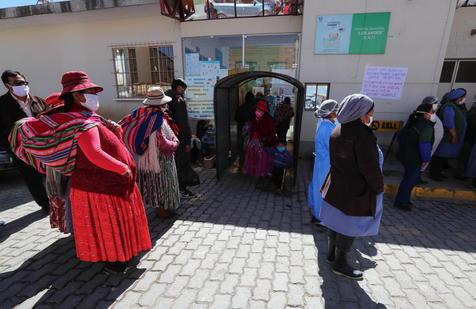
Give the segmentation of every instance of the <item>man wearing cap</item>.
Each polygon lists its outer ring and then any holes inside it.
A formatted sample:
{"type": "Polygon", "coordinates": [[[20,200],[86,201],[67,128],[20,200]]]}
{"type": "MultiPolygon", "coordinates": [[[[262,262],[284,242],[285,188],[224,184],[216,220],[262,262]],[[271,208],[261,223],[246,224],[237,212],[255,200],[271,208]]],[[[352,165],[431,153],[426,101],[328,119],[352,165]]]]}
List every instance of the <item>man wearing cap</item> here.
{"type": "Polygon", "coordinates": [[[432,159],[430,167],[430,178],[437,181],[442,181],[445,177],[442,172],[446,167],[448,163],[448,159],[458,158],[462,149],[467,125],[466,116],[466,111],[464,107],[466,96],[466,90],[462,88],[457,88],[444,95],[444,102],[438,112],[438,116],[442,121],[444,128],[444,136],[432,159]]]}
{"type": "Polygon", "coordinates": [[[186,188],[189,186],[199,184],[199,179],[197,174],[193,170],[191,166],[191,160],[190,156],[191,146],[191,129],[189,124],[189,120],[186,102],[185,103],[184,95],[187,85],[184,80],[179,78],[174,80],[172,83],[172,89],[168,90],[165,94],[173,99],[169,104],[169,113],[174,123],[178,125],[179,129],[178,137],[180,144],[176,152],[175,157],[179,182],[180,191],[182,200],[192,198],[196,195],[186,188]]]}
{"type": "MultiPolygon", "coordinates": [[[[0,97],[0,146],[6,149],[10,149],[10,145],[8,138],[12,128],[16,121],[26,117],[35,117],[39,114],[47,109],[46,105],[43,99],[33,96],[29,92],[29,84],[20,72],[9,70],[5,70],[1,77],[4,84],[8,91],[7,93],[0,97]]],[[[20,172],[24,178],[28,188],[35,201],[44,211],[48,212],[49,203],[44,184],[44,177],[32,167],[20,160],[15,155],[13,157],[20,172]]]]}

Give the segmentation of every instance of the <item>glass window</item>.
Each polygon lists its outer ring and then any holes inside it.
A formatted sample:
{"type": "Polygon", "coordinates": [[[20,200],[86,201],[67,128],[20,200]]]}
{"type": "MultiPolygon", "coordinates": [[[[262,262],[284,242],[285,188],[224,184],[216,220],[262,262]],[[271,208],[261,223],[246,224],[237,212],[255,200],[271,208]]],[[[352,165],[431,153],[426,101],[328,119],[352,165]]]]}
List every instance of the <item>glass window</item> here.
{"type": "Polygon", "coordinates": [[[453,76],[454,69],[455,67],[456,61],[445,61],[443,65],[443,66],[440,78],[440,83],[451,83],[453,76]]]}
{"type": "Polygon", "coordinates": [[[305,91],[306,98],[305,99],[305,110],[309,111],[313,111],[325,100],[329,99],[330,83],[307,83],[305,91]]]}
{"type": "Polygon", "coordinates": [[[476,83],[476,60],[472,60],[474,61],[460,61],[458,66],[458,70],[455,82],[458,83],[476,83]]]}
{"type": "Polygon", "coordinates": [[[189,20],[217,19],[241,17],[257,17],[277,15],[301,15],[303,11],[303,6],[304,0],[161,0],[161,6],[162,14],[174,18],[184,21],[189,20]]]}
{"type": "MultiPolygon", "coordinates": [[[[250,66],[250,70],[269,71],[296,77],[296,70],[298,66],[299,42],[299,36],[296,34],[292,34],[288,35],[249,36],[246,37],[245,46],[245,63],[250,66]],[[251,68],[251,64],[255,64],[253,68],[251,68]]],[[[241,58],[241,52],[237,55],[232,55],[241,58]]]]}
{"type": "MultiPolygon", "coordinates": [[[[197,119],[213,119],[213,97],[216,81],[229,75],[245,71],[270,71],[296,77],[297,69],[299,38],[299,34],[291,34],[287,35],[274,35],[252,36],[246,37],[244,51],[242,35],[230,36],[183,38],[185,76],[188,86],[186,93],[190,117],[197,119]]],[[[281,84],[279,80],[264,79],[259,81],[260,86],[250,84],[250,90],[282,97],[285,95],[289,96],[294,100],[294,92],[281,84]]]]}
{"type": "Polygon", "coordinates": [[[173,46],[157,46],[153,47],[145,46],[143,47],[134,47],[114,48],[113,53],[117,92],[117,96],[120,98],[145,97],[149,86],[154,85],[159,85],[165,87],[170,85],[174,76],[174,71],[173,46]]]}

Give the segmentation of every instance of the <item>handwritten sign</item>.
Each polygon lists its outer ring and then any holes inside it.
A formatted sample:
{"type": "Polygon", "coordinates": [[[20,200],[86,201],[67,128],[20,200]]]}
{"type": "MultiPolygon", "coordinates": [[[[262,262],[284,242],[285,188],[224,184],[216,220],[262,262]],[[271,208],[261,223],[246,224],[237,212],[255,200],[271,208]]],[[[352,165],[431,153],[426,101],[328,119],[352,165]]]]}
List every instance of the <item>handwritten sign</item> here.
{"type": "Polygon", "coordinates": [[[408,68],[394,67],[367,66],[364,75],[362,87],[362,93],[367,95],[372,98],[395,100],[401,99],[404,86],[408,70],[408,68]]]}
{"type": "Polygon", "coordinates": [[[371,125],[372,130],[378,131],[381,132],[396,132],[400,130],[403,125],[403,122],[401,121],[380,120],[379,120],[374,120],[371,125]]]}

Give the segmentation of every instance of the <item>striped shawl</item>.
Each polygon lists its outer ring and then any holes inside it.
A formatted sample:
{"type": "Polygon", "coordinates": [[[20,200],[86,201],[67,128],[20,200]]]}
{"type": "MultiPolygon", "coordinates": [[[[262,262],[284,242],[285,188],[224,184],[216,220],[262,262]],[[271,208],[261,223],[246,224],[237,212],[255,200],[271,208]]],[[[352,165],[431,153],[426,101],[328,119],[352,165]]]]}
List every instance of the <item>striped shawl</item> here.
{"type": "Polygon", "coordinates": [[[144,154],[148,147],[149,143],[149,137],[155,132],[161,128],[163,121],[163,113],[155,109],[153,109],[143,106],[141,106],[134,110],[131,114],[124,117],[119,123],[123,129],[123,138],[126,146],[131,153],[135,155],[140,155],[144,154]]]}
{"type": "Polygon", "coordinates": [[[28,117],[17,121],[11,132],[9,138],[11,147],[16,156],[26,163],[36,168],[40,173],[46,173],[46,165],[50,167],[64,175],[69,176],[72,174],[76,165],[76,158],[78,147],[78,138],[81,133],[96,126],[104,121],[99,115],[88,111],[78,112],[57,113],[49,115],[42,115],[37,118],[28,117]]]}

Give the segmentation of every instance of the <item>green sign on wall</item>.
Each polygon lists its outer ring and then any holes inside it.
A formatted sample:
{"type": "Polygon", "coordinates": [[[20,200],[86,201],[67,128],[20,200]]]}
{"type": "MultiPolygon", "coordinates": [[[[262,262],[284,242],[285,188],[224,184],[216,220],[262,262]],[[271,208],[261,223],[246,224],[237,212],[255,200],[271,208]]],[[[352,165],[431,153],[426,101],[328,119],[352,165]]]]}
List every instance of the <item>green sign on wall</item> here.
{"type": "Polygon", "coordinates": [[[383,12],[381,13],[368,13],[352,14],[317,16],[315,50],[316,54],[385,54],[390,16],[391,12],[383,12]]]}

